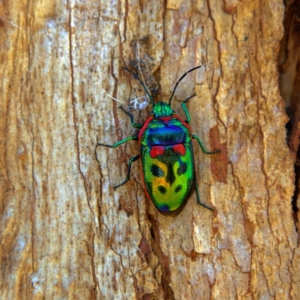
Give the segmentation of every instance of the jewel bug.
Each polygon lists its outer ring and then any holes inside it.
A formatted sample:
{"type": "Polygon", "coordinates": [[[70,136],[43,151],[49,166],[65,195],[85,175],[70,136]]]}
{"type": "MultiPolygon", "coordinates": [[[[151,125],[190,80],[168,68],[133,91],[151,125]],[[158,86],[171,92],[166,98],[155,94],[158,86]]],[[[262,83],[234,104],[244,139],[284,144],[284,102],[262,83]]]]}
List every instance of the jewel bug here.
{"type": "Polygon", "coordinates": [[[212,154],[220,152],[220,150],[208,152],[198,136],[192,133],[192,129],[189,125],[191,118],[186,105],[187,102],[197,94],[194,94],[183,101],[181,105],[187,120],[183,120],[171,107],[171,101],[174,95],[176,89],[181,80],[189,73],[201,67],[200,65],[191,69],[182,75],[176,83],[168,103],[162,102],[155,103],[147,88],[137,74],[127,68],[123,68],[130,73],[140,82],[149,98],[153,109],[144,124],[135,123],[133,115],[127,111],[121,106],[119,107],[130,119],[132,126],[137,129],[137,133],[126,138],[111,145],[100,143],[96,145],[115,148],[131,140],[138,141],[140,152],[139,154],[129,159],[126,179],[121,183],[113,188],[115,189],[125,184],[130,178],[131,164],[141,158],[144,187],[146,193],[158,210],[162,212],[168,212],[175,211],[183,205],[193,185],[195,187],[198,205],[199,204],[208,209],[213,209],[201,202],[195,174],[195,169],[192,140],[196,139],[204,154],[212,154]]]}

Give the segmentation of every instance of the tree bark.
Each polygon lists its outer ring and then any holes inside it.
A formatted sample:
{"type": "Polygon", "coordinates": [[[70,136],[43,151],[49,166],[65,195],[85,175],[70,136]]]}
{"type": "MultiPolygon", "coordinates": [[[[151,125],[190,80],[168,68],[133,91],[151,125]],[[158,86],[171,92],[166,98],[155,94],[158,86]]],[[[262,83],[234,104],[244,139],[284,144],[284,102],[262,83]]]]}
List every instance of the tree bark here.
{"type": "MultiPolygon", "coordinates": [[[[299,245],[292,205],[295,154],[287,147],[285,125],[288,121],[279,89],[277,68],[280,42],[283,36],[284,6],[281,1],[121,1],[3,1],[0,10],[2,99],[0,103],[1,179],[1,249],[0,299],[292,299],[300,299],[299,245]],[[167,101],[179,76],[198,65],[203,67],[187,75],[176,90],[172,105],[173,109],[184,117],[180,104],[195,91],[197,95],[188,104],[193,132],[198,135],[209,150],[220,148],[222,153],[213,156],[205,155],[194,144],[196,173],[202,201],[213,208],[213,212],[198,205],[194,193],[179,213],[168,216],[161,214],[144,194],[140,161],[132,165],[131,180],[114,191],[113,187],[126,178],[128,159],[139,153],[138,144],[133,140],[114,149],[96,147],[98,142],[112,144],[135,133],[129,117],[117,108],[120,100],[127,111],[135,102],[129,102],[142,96],[140,102],[145,105],[145,92],[137,80],[121,68],[125,66],[137,71],[157,101],[167,101]]],[[[132,110],[135,122],[143,123],[152,109],[148,107],[132,110]]]]}

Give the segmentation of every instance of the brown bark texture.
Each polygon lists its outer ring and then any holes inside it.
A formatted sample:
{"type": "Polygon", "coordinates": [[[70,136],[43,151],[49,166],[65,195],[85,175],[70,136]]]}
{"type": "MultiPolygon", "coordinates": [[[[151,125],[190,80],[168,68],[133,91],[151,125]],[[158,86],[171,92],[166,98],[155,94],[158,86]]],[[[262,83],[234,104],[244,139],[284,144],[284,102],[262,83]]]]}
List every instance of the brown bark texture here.
{"type": "MultiPolygon", "coordinates": [[[[299,242],[291,203],[294,191],[294,170],[295,154],[287,146],[285,126],[288,120],[280,94],[278,80],[278,61],[280,42],[283,36],[284,4],[278,0],[238,1],[234,0],[102,1],[9,0],[0,3],[0,49],[1,71],[0,134],[0,209],[1,270],[0,281],[0,299],[218,299],[300,299],[299,242]],[[181,102],[195,92],[196,96],[187,105],[191,115],[191,126],[208,150],[221,148],[221,153],[212,156],[206,155],[194,144],[195,167],[202,202],[212,207],[213,212],[198,205],[194,192],[179,213],[170,215],[160,214],[144,193],[140,161],[133,163],[130,181],[114,191],[113,187],[126,178],[128,159],[139,153],[138,142],[131,141],[116,148],[96,147],[97,142],[112,144],[135,133],[128,116],[118,108],[121,102],[126,111],[138,101],[145,105],[145,92],[137,80],[121,68],[126,66],[137,72],[157,101],[167,101],[177,80],[184,72],[198,65],[203,67],[187,75],[176,90],[172,106],[184,119],[181,102]]],[[[144,123],[151,109],[150,105],[131,110],[136,122],[144,123]]]]}
{"type": "Polygon", "coordinates": [[[279,65],[280,77],[279,79],[281,94],[285,101],[287,113],[290,119],[287,125],[288,137],[288,144],[291,150],[296,153],[295,172],[295,191],[293,199],[293,205],[295,213],[295,221],[299,232],[300,227],[299,223],[300,215],[299,206],[300,208],[300,149],[299,145],[300,139],[300,17],[300,1],[287,1],[284,24],[285,32],[281,44],[279,55],[279,65]]]}

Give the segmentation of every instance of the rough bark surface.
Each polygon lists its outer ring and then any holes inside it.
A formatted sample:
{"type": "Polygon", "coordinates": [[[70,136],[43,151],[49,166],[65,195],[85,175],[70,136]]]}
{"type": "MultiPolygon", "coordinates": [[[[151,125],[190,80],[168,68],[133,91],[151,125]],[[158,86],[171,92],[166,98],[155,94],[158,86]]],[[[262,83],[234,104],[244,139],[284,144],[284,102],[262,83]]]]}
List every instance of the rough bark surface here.
{"type": "MultiPolygon", "coordinates": [[[[0,128],[1,269],[0,299],[170,299],[300,299],[299,243],[291,203],[294,191],[294,153],[287,147],[285,125],[288,120],[279,90],[277,69],[280,41],[283,36],[284,5],[279,0],[257,1],[184,1],[93,1],[41,1],[9,0],[0,4],[1,77],[0,128]],[[221,155],[206,156],[195,146],[196,168],[202,201],[215,208],[212,212],[198,205],[194,193],[179,214],[170,216],[160,214],[143,192],[139,161],[132,166],[131,181],[116,190],[112,188],[126,177],[128,159],[138,153],[138,145],[134,140],[115,149],[96,147],[97,141],[111,144],[134,133],[129,118],[117,108],[121,104],[111,98],[117,98],[127,110],[129,101],[146,95],[139,83],[120,67],[125,66],[140,70],[144,81],[158,100],[167,100],[177,79],[187,70],[198,65],[203,65],[199,71],[190,74],[179,84],[172,107],[183,116],[180,103],[195,91],[197,95],[187,104],[192,118],[191,127],[209,149],[221,148],[221,155]]],[[[150,107],[133,111],[136,122],[143,122],[149,112],[150,107]]]]}
{"type": "Polygon", "coordinates": [[[300,213],[299,209],[300,205],[300,149],[299,145],[300,139],[300,17],[300,2],[292,0],[293,1],[287,1],[286,6],[285,19],[284,23],[285,31],[284,36],[281,42],[279,61],[280,81],[279,79],[281,94],[285,100],[286,110],[290,118],[290,119],[287,125],[288,135],[288,143],[290,148],[297,156],[295,164],[295,191],[293,199],[293,208],[294,206],[296,224],[299,232],[299,225],[300,213]]]}

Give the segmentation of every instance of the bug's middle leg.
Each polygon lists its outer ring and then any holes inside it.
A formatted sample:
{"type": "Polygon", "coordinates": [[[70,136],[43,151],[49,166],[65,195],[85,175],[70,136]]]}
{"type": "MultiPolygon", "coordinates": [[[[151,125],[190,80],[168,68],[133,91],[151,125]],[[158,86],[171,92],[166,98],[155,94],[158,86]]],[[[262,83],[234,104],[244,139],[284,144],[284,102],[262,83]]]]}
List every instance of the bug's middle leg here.
{"type": "Polygon", "coordinates": [[[131,164],[138,159],[139,159],[140,155],[141,154],[139,154],[135,156],[130,158],[128,162],[128,168],[126,178],[123,182],[116,186],[114,186],[114,190],[115,189],[123,185],[127,182],[129,181],[130,177],[131,168],[131,164]]]}
{"type": "Polygon", "coordinates": [[[194,134],[192,134],[192,138],[196,139],[202,150],[204,154],[212,154],[219,153],[220,151],[220,149],[219,149],[215,151],[207,151],[205,147],[198,136],[194,134]]]}
{"type": "MultiPolygon", "coordinates": [[[[112,145],[100,143],[97,143],[97,145],[95,150],[95,152],[98,146],[103,146],[111,148],[115,148],[121,145],[122,144],[127,142],[131,140],[138,140],[138,137],[134,135],[132,136],[130,136],[122,140],[117,142],[112,145]]],[[[120,184],[114,187],[114,189],[115,189],[124,184],[128,181],[130,177],[131,165],[133,162],[137,160],[140,156],[140,154],[137,155],[129,159],[128,164],[128,170],[127,175],[125,181],[124,181],[120,184]]]]}

